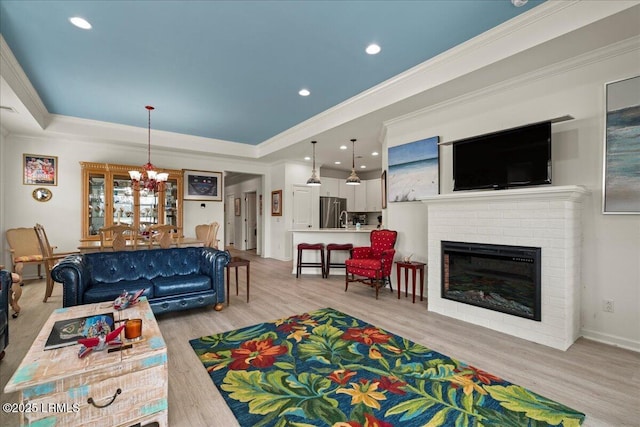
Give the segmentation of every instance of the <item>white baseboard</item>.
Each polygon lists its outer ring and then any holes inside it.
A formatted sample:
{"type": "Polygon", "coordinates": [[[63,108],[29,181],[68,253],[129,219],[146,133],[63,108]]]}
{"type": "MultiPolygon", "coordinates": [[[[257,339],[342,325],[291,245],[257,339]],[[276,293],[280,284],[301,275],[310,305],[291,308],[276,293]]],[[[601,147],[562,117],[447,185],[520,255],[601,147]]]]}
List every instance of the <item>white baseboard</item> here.
{"type": "Polygon", "coordinates": [[[587,329],[582,329],[581,333],[583,337],[589,339],[603,343],[623,348],[637,352],[640,352],[640,342],[617,336],[603,333],[587,329]]]}

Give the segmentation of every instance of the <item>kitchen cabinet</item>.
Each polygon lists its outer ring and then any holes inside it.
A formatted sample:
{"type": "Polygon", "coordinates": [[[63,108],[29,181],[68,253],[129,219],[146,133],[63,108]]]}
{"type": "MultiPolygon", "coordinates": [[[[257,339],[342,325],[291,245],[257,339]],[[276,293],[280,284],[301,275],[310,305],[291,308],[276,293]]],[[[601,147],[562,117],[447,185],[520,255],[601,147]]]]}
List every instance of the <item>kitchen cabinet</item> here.
{"type": "Polygon", "coordinates": [[[381,178],[369,180],[366,181],[366,211],[368,212],[381,211],[381,178]]]}
{"type": "Polygon", "coordinates": [[[347,211],[355,211],[355,198],[354,200],[355,195],[354,188],[358,186],[346,185],[346,179],[340,179],[339,182],[339,197],[347,199],[347,211]]]}
{"type": "Polygon", "coordinates": [[[128,170],[138,170],[141,166],[119,165],[102,163],[80,162],[82,174],[82,240],[99,240],[99,229],[103,227],[118,224],[126,224],[143,231],[150,224],[164,224],[182,227],[183,218],[182,213],[183,181],[182,170],[158,169],[159,172],[168,172],[169,176],[163,192],[155,193],[149,192],[145,189],[137,191],[132,188],[128,170]]]}
{"type": "Polygon", "coordinates": [[[361,180],[361,185],[354,186],[354,207],[353,212],[365,212],[367,209],[367,192],[366,187],[367,189],[368,182],[364,180],[361,180]]]}
{"type": "Polygon", "coordinates": [[[340,180],[336,178],[328,178],[322,177],[321,179],[320,196],[336,197],[340,197],[340,180]]]}

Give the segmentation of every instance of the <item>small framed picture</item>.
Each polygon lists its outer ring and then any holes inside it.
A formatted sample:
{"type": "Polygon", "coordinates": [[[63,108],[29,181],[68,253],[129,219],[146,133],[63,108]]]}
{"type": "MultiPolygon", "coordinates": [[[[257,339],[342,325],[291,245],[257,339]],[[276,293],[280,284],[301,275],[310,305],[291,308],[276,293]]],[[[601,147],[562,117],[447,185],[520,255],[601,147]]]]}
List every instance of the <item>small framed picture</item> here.
{"type": "Polygon", "coordinates": [[[241,199],[239,198],[235,198],[234,201],[234,208],[235,216],[240,216],[241,214],[241,199]]]}
{"type": "Polygon", "coordinates": [[[215,172],[191,170],[183,170],[184,200],[222,201],[222,172],[215,172]]]}
{"type": "Polygon", "coordinates": [[[51,156],[28,154],[23,154],[23,185],[44,185],[57,186],[58,159],[57,156],[51,156]]]}
{"type": "Polygon", "coordinates": [[[277,191],[272,191],[271,196],[271,215],[274,216],[282,216],[282,190],[275,190],[277,191]]]}

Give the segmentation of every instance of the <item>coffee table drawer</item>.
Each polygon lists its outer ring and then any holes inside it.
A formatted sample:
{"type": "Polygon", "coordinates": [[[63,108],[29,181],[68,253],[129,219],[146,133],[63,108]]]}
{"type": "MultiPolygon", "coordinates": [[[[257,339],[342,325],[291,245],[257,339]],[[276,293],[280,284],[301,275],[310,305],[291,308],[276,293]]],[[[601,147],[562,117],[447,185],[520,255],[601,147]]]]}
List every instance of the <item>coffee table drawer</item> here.
{"type": "MultiPolygon", "coordinates": [[[[100,380],[75,387],[65,388],[64,380],[56,382],[51,393],[40,395],[32,399],[25,398],[22,403],[35,410],[24,414],[23,424],[28,425],[46,421],[46,425],[65,426],[117,426],[134,424],[139,420],[157,413],[166,420],[168,387],[167,365],[161,365],[115,377],[107,377],[108,373],[100,380]],[[92,399],[93,404],[88,402],[92,399]]],[[[166,421],[159,424],[165,425],[166,421]]]]}

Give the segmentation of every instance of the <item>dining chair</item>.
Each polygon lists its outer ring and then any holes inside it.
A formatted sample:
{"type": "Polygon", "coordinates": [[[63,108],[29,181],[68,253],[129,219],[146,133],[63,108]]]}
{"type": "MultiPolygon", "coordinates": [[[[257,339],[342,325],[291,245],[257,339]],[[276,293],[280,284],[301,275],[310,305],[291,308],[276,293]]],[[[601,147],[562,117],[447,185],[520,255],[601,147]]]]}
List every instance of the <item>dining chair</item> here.
{"type": "Polygon", "coordinates": [[[150,247],[154,244],[158,244],[160,248],[165,249],[169,248],[173,245],[175,241],[181,234],[181,228],[173,225],[159,225],[156,224],[149,226],[148,231],[149,231],[150,247]]]}
{"type": "Polygon", "coordinates": [[[6,229],[6,239],[8,244],[11,257],[12,267],[11,271],[18,274],[22,280],[22,272],[25,264],[37,264],[38,276],[41,280],[42,276],[42,270],[43,258],[35,231],[32,227],[21,227],[6,229]]]}
{"type": "Polygon", "coordinates": [[[37,236],[42,255],[46,273],[46,284],[45,295],[43,301],[45,304],[50,296],[51,296],[53,288],[53,280],[51,276],[51,271],[57,262],[57,260],[65,258],[66,256],[79,253],[79,251],[54,253],[54,247],[50,245],[45,231],[43,225],[37,224],[33,227],[37,236]]]}
{"type": "Polygon", "coordinates": [[[217,238],[217,234],[219,229],[219,222],[213,222],[210,224],[200,224],[195,227],[196,238],[204,242],[203,246],[218,249],[218,245],[219,241],[217,238]]]}
{"type": "Polygon", "coordinates": [[[110,249],[114,251],[133,250],[137,250],[138,234],[136,229],[128,225],[120,225],[114,225],[100,228],[99,232],[100,236],[100,251],[104,251],[106,249],[110,249]]]}

